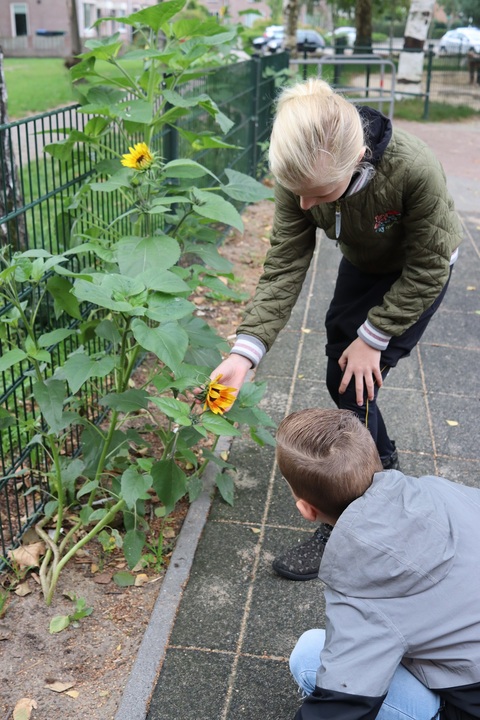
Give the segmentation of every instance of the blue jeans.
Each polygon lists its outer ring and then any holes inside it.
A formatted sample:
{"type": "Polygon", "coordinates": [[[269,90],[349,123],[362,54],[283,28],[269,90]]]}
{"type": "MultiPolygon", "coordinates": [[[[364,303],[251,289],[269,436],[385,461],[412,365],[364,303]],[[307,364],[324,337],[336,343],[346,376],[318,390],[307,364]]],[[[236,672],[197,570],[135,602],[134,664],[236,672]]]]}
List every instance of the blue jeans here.
{"type": "MultiPolygon", "coordinates": [[[[440,705],[440,697],[430,690],[418,680],[403,666],[399,665],[394,675],[387,695],[377,716],[377,720],[432,720],[437,715],[440,705]]],[[[319,664],[319,656],[325,641],[325,631],[321,629],[312,629],[304,633],[299,639],[290,657],[290,669],[301,690],[307,695],[311,694],[315,688],[316,674],[319,664]]]]}

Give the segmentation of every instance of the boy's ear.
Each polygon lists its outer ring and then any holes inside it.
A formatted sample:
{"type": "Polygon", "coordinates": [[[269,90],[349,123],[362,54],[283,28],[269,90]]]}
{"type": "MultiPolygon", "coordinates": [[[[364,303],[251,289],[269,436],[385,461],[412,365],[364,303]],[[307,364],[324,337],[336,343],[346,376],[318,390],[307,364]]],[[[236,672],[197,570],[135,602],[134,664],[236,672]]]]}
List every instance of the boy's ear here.
{"type": "Polygon", "coordinates": [[[301,499],[297,499],[296,504],[297,508],[302,516],[307,520],[313,522],[317,520],[318,512],[316,508],[312,505],[306,501],[301,499]]]}

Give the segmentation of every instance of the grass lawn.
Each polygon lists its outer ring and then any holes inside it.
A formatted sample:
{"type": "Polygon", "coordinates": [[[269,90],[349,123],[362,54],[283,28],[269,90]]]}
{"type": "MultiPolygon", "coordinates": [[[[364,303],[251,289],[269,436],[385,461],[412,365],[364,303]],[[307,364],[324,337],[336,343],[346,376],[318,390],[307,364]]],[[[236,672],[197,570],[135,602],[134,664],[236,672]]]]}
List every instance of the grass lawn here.
{"type": "MultiPolygon", "coordinates": [[[[45,59],[4,59],[4,67],[8,99],[8,114],[10,120],[20,119],[30,114],[39,113],[72,104],[75,100],[75,92],[70,81],[70,75],[61,58],[45,59]]],[[[430,121],[459,120],[479,114],[470,108],[465,106],[457,107],[453,105],[431,102],[429,116],[430,121]]],[[[412,100],[395,103],[394,117],[419,120],[423,119],[423,100],[412,100]]],[[[105,75],[117,74],[118,70],[109,63],[99,62],[96,67],[99,72],[105,75]]],[[[123,65],[134,75],[141,71],[141,61],[126,60],[123,65]]],[[[333,70],[330,66],[324,74],[324,80],[333,81],[333,70]]],[[[307,73],[316,75],[318,68],[314,65],[309,65],[307,73]]],[[[303,68],[299,68],[298,79],[303,79],[303,68]]],[[[351,73],[355,73],[355,68],[348,68],[351,73]]],[[[342,78],[345,83],[345,71],[342,78]]]]}
{"type": "Polygon", "coordinates": [[[74,101],[74,95],[68,71],[65,67],[61,58],[30,58],[26,59],[18,58],[6,58],[4,62],[4,69],[6,86],[8,97],[8,114],[10,120],[19,119],[33,113],[38,113],[58,107],[70,104],[74,101]]]}
{"type": "MultiPolygon", "coordinates": [[[[75,93],[70,80],[70,72],[65,68],[63,58],[34,58],[6,58],[4,62],[5,79],[8,97],[8,114],[10,120],[19,119],[31,114],[39,113],[72,104],[75,100],[75,93]]],[[[97,63],[97,69],[106,75],[111,75],[118,72],[113,66],[107,63],[97,63]]],[[[141,61],[125,61],[125,66],[133,73],[141,70],[141,61]]]]}

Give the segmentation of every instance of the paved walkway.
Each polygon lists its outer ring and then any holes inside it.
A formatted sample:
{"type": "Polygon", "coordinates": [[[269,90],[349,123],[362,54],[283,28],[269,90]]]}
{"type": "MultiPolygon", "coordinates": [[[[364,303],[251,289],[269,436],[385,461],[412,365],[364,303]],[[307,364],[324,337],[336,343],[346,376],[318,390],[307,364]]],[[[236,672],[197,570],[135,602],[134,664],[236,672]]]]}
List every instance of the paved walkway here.
{"type": "MultiPolygon", "coordinates": [[[[177,572],[176,588],[184,591],[177,610],[175,590],[165,583],[120,707],[116,720],[276,720],[293,717],[301,701],[288,671],[287,658],[298,636],[306,629],[325,622],[321,581],[294,583],[278,577],[271,569],[271,560],[281,550],[308,536],[312,529],[299,517],[287,488],[275,469],[273,448],[260,449],[250,441],[235,439],[229,460],[238,468],[236,501],[233,509],[215,498],[195,553],[196,542],[210,503],[205,495],[185,527],[186,536],[177,547],[168,583],[177,572]]],[[[478,191],[480,176],[480,123],[435,126],[414,123],[409,126],[435,148],[444,163],[465,227],[465,239],[446,299],[415,352],[391,373],[380,397],[386,421],[399,448],[402,468],[411,475],[439,474],[464,483],[480,486],[479,400],[480,396],[480,207],[478,191]]],[[[269,383],[264,408],[277,421],[295,409],[313,405],[332,406],[325,384],[324,316],[332,291],[339,255],[333,243],[320,236],[314,262],[290,322],[263,363],[257,377],[269,383]]]]}

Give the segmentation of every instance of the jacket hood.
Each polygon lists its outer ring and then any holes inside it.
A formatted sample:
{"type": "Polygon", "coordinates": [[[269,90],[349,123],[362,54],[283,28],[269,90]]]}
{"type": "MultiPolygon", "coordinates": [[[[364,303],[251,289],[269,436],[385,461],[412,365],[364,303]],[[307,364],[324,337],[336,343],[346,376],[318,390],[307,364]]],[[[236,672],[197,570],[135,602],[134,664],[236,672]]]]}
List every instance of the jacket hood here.
{"type": "Polygon", "coordinates": [[[435,492],[437,482],[449,482],[430,477],[414,478],[405,476],[400,472],[391,470],[375,474],[371,487],[363,495],[348,506],[337,522],[327,544],[321,563],[319,577],[331,588],[346,595],[364,598],[381,598],[419,593],[435,585],[444,578],[452,564],[456,542],[455,531],[451,525],[447,506],[443,496],[435,492]]]}
{"type": "Polygon", "coordinates": [[[392,137],[393,130],[391,121],[380,112],[367,106],[359,106],[358,111],[364,124],[365,130],[366,141],[371,153],[370,157],[366,159],[373,165],[377,164],[380,160],[386,148],[392,137]]]}

